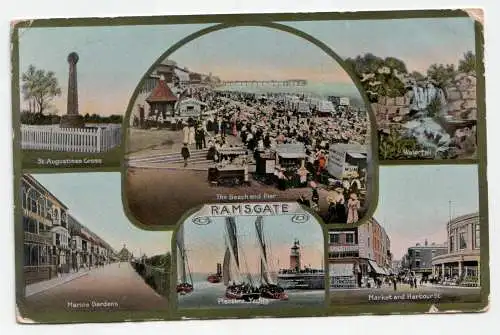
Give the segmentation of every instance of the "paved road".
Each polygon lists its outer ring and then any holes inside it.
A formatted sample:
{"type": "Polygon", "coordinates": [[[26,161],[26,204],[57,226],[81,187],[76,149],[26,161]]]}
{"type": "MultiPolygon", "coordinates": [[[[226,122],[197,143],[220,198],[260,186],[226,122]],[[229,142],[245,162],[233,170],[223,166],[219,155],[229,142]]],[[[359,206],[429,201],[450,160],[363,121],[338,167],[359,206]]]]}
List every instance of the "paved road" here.
{"type": "Polygon", "coordinates": [[[392,286],[384,286],[380,288],[366,289],[330,289],[330,299],[332,303],[340,304],[341,303],[351,304],[360,303],[377,303],[398,302],[405,303],[423,301],[447,303],[456,302],[478,302],[480,299],[480,288],[453,287],[435,286],[421,286],[416,288],[412,288],[407,284],[398,284],[397,291],[393,290],[392,286]]]}
{"type": "Polygon", "coordinates": [[[163,310],[168,308],[168,302],[166,298],[159,295],[142,280],[129,263],[117,263],[91,270],[87,275],[43,292],[29,296],[26,300],[27,305],[31,310],[45,311],[49,310],[84,311],[92,310],[107,311],[125,310],[134,311],[163,310]]]}

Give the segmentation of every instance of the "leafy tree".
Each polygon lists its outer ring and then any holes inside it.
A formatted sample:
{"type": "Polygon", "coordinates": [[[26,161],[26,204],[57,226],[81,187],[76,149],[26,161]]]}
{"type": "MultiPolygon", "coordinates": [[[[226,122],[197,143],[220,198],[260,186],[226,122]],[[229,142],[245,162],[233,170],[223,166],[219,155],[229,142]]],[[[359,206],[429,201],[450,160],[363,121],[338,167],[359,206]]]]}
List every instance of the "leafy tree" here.
{"type": "Polygon", "coordinates": [[[378,57],[370,53],[359,55],[354,58],[350,58],[346,59],[346,65],[361,79],[363,88],[368,94],[370,101],[376,102],[380,96],[384,96],[395,97],[403,95],[405,92],[404,84],[396,74],[400,74],[407,73],[407,69],[405,63],[397,58],[391,57],[384,58],[378,57]],[[390,71],[379,71],[385,67],[390,71]]]}
{"type": "Polygon", "coordinates": [[[22,74],[22,90],[24,99],[29,102],[29,110],[32,112],[36,112],[43,114],[44,110],[48,108],[52,99],[61,94],[61,90],[59,86],[58,81],[53,71],[46,71],[41,69],[37,69],[32,65],[30,65],[25,73],[22,74]]]}
{"type": "Polygon", "coordinates": [[[414,71],[411,73],[411,77],[412,77],[417,81],[421,81],[425,80],[425,76],[419,72],[418,71],[414,71]]]}
{"type": "Polygon", "coordinates": [[[428,115],[431,117],[435,117],[438,116],[442,108],[442,105],[440,100],[437,96],[433,98],[427,108],[428,115]]]}
{"type": "Polygon", "coordinates": [[[430,79],[434,80],[439,87],[443,88],[455,77],[456,73],[455,66],[452,64],[442,65],[444,64],[432,64],[427,71],[427,75],[430,79]]]}
{"type": "Polygon", "coordinates": [[[471,72],[475,72],[476,66],[476,59],[475,55],[472,51],[468,51],[468,52],[464,54],[464,58],[463,59],[459,61],[458,70],[462,72],[470,73],[471,72]]]}
{"type": "Polygon", "coordinates": [[[393,70],[397,70],[400,73],[408,73],[405,63],[401,60],[393,57],[386,57],[384,61],[385,66],[387,66],[393,70]]]}
{"type": "Polygon", "coordinates": [[[390,134],[386,135],[381,135],[379,141],[379,156],[381,160],[391,160],[408,159],[413,157],[408,157],[407,152],[413,152],[420,149],[420,148],[415,138],[404,138],[399,132],[395,130],[391,130],[390,134]]]}

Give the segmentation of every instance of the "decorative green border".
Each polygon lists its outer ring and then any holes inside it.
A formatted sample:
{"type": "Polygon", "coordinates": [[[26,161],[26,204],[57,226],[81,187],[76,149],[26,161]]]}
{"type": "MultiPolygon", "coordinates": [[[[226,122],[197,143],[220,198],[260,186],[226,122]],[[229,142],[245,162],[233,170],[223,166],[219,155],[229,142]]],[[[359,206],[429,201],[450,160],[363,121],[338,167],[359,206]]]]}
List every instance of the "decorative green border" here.
{"type": "MultiPolygon", "coordinates": [[[[209,15],[100,18],[47,19],[24,20],[12,23],[11,30],[12,90],[11,94],[12,102],[13,136],[14,203],[16,300],[22,316],[43,323],[106,322],[159,320],[180,320],[175,302],[177,293],[171,288],[173,296],[170,297],[171,311],[161,311],[99,313],[87,312],[29,313],[29,308],[23,304],[24,297],[23,262],[23,228],[17,223],[23,215],[19,200],[21,173],[102,172],[124,172],[123,157],[121,166],[104,168],[32,168],[23,171],[22,156],[19,140],[20,126],[19,113],[20,108],[19,95],[19,28],[115,26],[130,25],[199,24],[221,24],[227,26],[249,25],[261,26],[270,22],[338,20],[374,20],[422,18],[445,18],[470,17],[464,10],[404,10],[402,11],[384,11],[335,13],[237,14],[209,15]]],[[[393,166],[441,164],[445,165],[468,164],[478,164],[480,217],[481,223],[481,241],[489,241],[486,144],[485,82],[483,57],[484,33],[482,24],[475,21],[477,72],[478,142],[478,160],[449,160],[381,161],[377,164],[383,166],[389,165],[393,166]]],[[[239,318],[271,315],[275,317],[353,315],[366,314],[418,314],[428,312],[430,305],[425,303],[401,304],[352,305],[331,305],[318,311],[309,309],[304,311],[294,310],[286,313],[274,315],[269,309],[263,309],[256,313],[237,313],[239,318]]],[[[490,290],[489,257],[489,244],[484,242],[481,248],[481,302],[465,304],[444,304],[439,306],[440,312],[451,311],[474,312],[483,311],[488,305],[490,290]]],[[[145,227],[137,222],[132,222],[141,228],[151,230],[176,231],[181,223],[200,208],[196,208],[187,212],[175,225],[167,227],[145,227]]],[[[326,242],[328,230],[346,226],[344,225],[322,225],[326,242]]],[[[230,315],[209,315],[205,313],[196,318],[224,318],[230,315]]],[[[175,265],[175,232],[172,236],[172,258],[175,265]]],[[[377,176],[374,175],[374,184],[378,189],[378,166],[376,166],[377,176]]],[[[125,117],[122,129],[124,134],[129,126],[125,117]]],[[[366,215],[364,219],[351,227],[357,227],[371,217],[366,215]]],[[[329,290],[326,289],[325,300],[329,302],[329,290]]],[[[324,243],[326,256],[329,244],[324,243]]],[[[119,149],[124,153],[124,144],[119,149]]],[[[372,153],[379,153],[377,148],[372,153]]],[[[374,159],[378,159],[378,155],[374,155],[374,159]]],[[[175,275],[175,269],[170,275],[175,275]]],[[[360,84],[354,79],[355,84],[360,84]]]]}

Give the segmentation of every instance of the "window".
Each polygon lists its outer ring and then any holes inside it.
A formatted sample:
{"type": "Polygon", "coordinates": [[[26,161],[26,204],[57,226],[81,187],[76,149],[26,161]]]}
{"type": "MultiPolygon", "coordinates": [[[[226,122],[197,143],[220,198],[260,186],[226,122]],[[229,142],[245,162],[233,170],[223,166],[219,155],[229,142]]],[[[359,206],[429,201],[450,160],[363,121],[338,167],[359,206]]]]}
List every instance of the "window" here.
{"type": "Polygon", "coordinates": [[[56,239],[55,243],[58,247],[61,243],[61,235],[57,233],[56,233],[55,237],[56,239]]]}
{"type": "Polygon", "coordinates": [[[475,249],[479,249],[480,247],[480,228],[479,224],[475,224],[474,227],[474,247],[475,249]]]}
{"type": "Polygon", "coordinates": [[[467,247],[467,239],[466,232],[462,231],[459,235],[459,248],[462,249],[466,249],[467,247]]]}
{"type": "Polygon", "coordinates": [[[330,239],[330,244],[339,244],[340,242],[340,237],[338,233],[332,233],[329,235],[330,239]]]}
{"type": "Polygon", "coordinates": [[[36,193],[33,191],[29,193],[28,200],[28,210],[34,213],[37,213],[37,209],[38,205],[36,193]]]}
{"type": "Polygon", "coordinates": [[[368,249],[370,246],[370,239],[368,236],[367,243],[368,249]]]}
{"type": "Polygon", "coordinates": [[[346,233],[345,237],[346,239],[346,244],[353,244],[355,243],[354,238],[354,233],[346,233]]]}
{"type": "Polygon", "coordinates": [[[421,251],[417,250],[415,252],[415,257],[418,258],[420,257],[420,252],[421,251]]]}
{"type": "Polygon", "coordinates": [[[420,268],[420,261],[416,261],[415,264],[415,266],[416,268],[420,268]]]}
{"type": "Polygon", "coordinates": [[[22,206],[25,210],[27,207],[27,194],[26,189],[23,185],[22,190],[22,206]]]}
{"type": "Polygon", "coordinates": [[[455,241],[454,236],[450,236],[450,247],[449,245],[450,251],[451,253],[455,251],[455,241]]]}

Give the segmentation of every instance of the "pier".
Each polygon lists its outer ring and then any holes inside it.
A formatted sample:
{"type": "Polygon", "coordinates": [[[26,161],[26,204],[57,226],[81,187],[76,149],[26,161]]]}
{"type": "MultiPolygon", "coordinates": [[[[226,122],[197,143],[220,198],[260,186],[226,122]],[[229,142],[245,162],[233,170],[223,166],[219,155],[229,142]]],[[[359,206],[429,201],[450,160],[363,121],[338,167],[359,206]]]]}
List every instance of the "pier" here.
{"type": "Polygon", "coordinates": [[[280,87],[299,86],[307,86],[307,80],[303,79],[291,79],[289,80],[242,80],[222,81],[222,85],[235,86],[261,86],[268,85],[280,87]]]}

